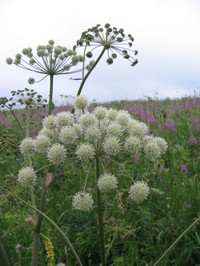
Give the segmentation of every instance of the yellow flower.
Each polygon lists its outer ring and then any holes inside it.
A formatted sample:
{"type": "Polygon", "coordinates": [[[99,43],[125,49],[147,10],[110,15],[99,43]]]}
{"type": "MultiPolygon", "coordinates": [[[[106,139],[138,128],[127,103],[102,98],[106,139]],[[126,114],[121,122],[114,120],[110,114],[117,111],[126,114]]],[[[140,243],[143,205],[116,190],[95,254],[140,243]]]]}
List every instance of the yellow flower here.
{"type": "Polygon", "coordinates": [[[47,266],[53,266],[55,265],[54,260],[55,256],[54,253],[54,249],[53,245],[51,241],[48,237],[43,235],[44,242],[45,248],[47,255],[47,259],[48,261],[47,266]]]}

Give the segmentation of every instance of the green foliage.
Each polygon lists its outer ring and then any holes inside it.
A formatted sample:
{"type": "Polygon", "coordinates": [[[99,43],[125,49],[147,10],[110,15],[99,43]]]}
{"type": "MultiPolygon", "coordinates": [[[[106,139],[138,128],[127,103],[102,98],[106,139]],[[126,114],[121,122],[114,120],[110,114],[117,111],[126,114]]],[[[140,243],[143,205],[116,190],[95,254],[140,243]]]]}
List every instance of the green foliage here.
{"type": "MultiPolygon", "coordinates": [[[[126,107],[124,106],[140,107],[143,111],[154,114],[154,122],[149,125],[154,134],[166,138],[169,145],[168,153],[155,164],[147,162],[142,158],[126,157],[122,156],[118,162],[108,160],[105,165],[107,171],[114,168],[114,173],[119,179],[119,191],[102,195],[105,226],[105,241],[107,265],[123,266],[130,265],[136,266],[153,265],[158,259],[199,215],[200,206],[199,159],[200,141],[198,124],[200,112],[196,105],[191,105],[194,99],[188,98],[173,101],[168,99],[164,101],[152,100],[141,102],[133,101],[113,102],[104,104],[117,109],[126,107]],[[147,181],[152,189],[149,199],[141,205],[137,205],[127,200],[127,188],[131,181],[140,180],[147,181]],[[175,129],[166,126],[169,120],[173,121],[175,129]],[[195,137],[196,142],[191,141],[191,136],[195,137]],[[162,130],[158,125],[163,124],[162,130]]],[[[32,232],[33,226],[31,220],[32,211],[21,202],[12,196],[15,192],[29,202],[30,198],[28,191],[21,190],[16,184],[16,174],[23,164],[18,149],[18,145],[22,136],[19,128],[16,124],[12,124],[7,128],[2,128],[0,135],[0,210],[0,226],[1,240],[11,264],[29,265],[31,258],[32,232]],[[22,247],[18,250],[14,249],[18,243],[22,247]]],[[[84,184],[86,175],[88,187],[95,183],[93,167],[81,165],[78,161],[69,160],[67,164],[62,167],[57,167],[53,173],[53,181],[49,189],[46,200],[45,213],[62,228],[73,244],[84,265],[99,265],[99,247],[96,222],[96,210],[87,213],[81,213],[73,210],[71,203],[73,194],[80,190],[84,184]]],[[[199,265],[200,247],[199,224],[196,224],[179,242],[160,265],[199,265]]],[[[62,262],[72,266],[77,264],[65,242],[49,223],[43,221],[42,234],[49,236],[54,247],[55,259],[56,263],[62,262]]],[[[44,246],[41,242],[39,256],[40,265],[46,265],[46,255],[44,246]]],[[[132,113],[134,117],[148,123],[147,119],[140,116],[140,111],[136,114],[132,113]]],[[[40,203],[40,189],[36,194],[36,203],[40,203]]],[[[42,176],[39,182],[42,186],[42,176]]],[[[37,164],[43,159],[39,158],[37,164]]],[[[199,98],[194,98],[199,103],[199,98]]]]}

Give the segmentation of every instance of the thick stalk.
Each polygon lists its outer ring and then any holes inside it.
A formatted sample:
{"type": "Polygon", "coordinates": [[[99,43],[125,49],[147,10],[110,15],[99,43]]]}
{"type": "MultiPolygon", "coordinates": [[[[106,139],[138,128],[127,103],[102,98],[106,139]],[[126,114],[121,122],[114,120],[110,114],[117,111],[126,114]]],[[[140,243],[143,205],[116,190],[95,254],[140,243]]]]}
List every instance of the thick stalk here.
{"type": "Polygon", "coordinates": [[[169,254],[177,243],[190,231],[193,227],[194,226],[199,222],[200,222],[200,217],[198,218],[188,227],[187,228],[173,243],[165,252],[156,262],[154,265],[155,266],[160,265],[160,264],[166,256],[170,255],[169,254]]]}
{"type": "Polygon", "coordinates": [[[53,105],[53,79],[54,75],[52,74],[50,74],[50,81],[49,96],[48,111],[48,115],[50,115],[52,111],[53,105]]]}
{"type": "MultiPolygon", "coordinates": [[[[31,266],[38,266],[39,257],[39,253],[40,237],[40,233],[41,229],[42,221],[43,216],[39,213],[38,216],[37,221],[33,234],[33,242],[32,253],[32,257],[31,266]]],[[[47,192],[45,185],[44,185],[41,198],[40,209],[41,212],[44,212],[45,204],[46,194],[46,190],[47,192]]]]}
{"type": "MultiPolygon", "coordinates": [[[[103,219],[102,205],[101,200],[101,195],[100,191],[96,185],[97,206],[98,223],[99,229],[99,239],[100,243],[101,261],[101,265],[104,266],[106,265],[105,260],[105,251],[104,236],[103,219]]],[[[100,164],[99,159],[100,158],[96,157],[95,165],[96,171],[96,182],[99,178],[100,174],[100,164]]]]}
{"type": "Polygon", "coordinates": [[[78,97],[81,93],[83,87],[86,81],[89,76],[100,60],[104,53],[106,49],[105,46],[102,51],[92,67],[87,73],[84,78],[83,78],[77,93],[77,95],[78,97]]]}

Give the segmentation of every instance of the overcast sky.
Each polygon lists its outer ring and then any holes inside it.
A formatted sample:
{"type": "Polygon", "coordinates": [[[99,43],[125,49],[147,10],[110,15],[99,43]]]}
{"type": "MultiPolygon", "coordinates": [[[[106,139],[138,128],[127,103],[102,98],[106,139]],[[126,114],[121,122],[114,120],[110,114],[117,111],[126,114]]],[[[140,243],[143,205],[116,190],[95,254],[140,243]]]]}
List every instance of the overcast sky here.
{"type": "MultiPolygon", "coordinates": [[[[134,49],[138,50],[137,58],[139,62],[135,67],[131,67],[128,61],[118,59],[113,65],[109,66],[105,63],[106,58],[104,58],[86,82],[83,92],[90,100],[105,101],[124,99],[135,99],[148,97],[169,98],[198,94],[199,96],[200,91],[200,0],[125,0],[121,1],[111,0],[96,1],[92,0],[78,0],[74,1],[60,0],[53,1],[49,0],[0,0],[0,88],[0,96],[10,96],[11,90],[24,89],[25,87],[32,88],[48,99],[48,79],[31,86],[27,81],[30,76],[35,77],[33,73],[23,70],[13,65],[7,65],[5,61],[7,57],[13,57],[25,47],[32,47],[34,51],[39,44],[47,45],[49,39],[53,39],[56,45],[61,45],[71,49],[82,32],[97,24],[110,23],[112,27],[123,28],[126,34],[131,34],[134,38],[134,49]]],[[[60,102],[60,95],[76,95],[79,82],[70,80],[71,75],[55,76],[54,93],[54,102],[60,102]]]]}

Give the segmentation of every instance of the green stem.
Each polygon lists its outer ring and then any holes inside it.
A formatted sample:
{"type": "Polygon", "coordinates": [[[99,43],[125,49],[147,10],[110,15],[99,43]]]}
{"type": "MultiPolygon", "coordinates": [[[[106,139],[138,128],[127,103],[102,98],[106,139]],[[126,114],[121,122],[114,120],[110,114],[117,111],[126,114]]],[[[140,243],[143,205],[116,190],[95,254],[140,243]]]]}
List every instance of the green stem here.
{"type": "Polygon", "coordinates": [[[53,103],[53,79],[54,75],[52,74],[50,74],[50,83],[49,96],[48,111],[48,115],[50,115],[52,111],[53,103]]]}
{"type": "Polygon", "coordinates": [[[25,133],[20,123],[13,110],[12,109],[12,108],[6,106],[10,111],[15,119],[22,132],[25,138],[25,133]]]}
{"type": "Polygon", "coordinates": [[[169,254],[177,243],[191,230],[193,226],[195,226],[199,221],[200,223],[200,217],[198,218],[188,227],[187,228],[173,243],[165,252],[155,263],[154,266],[156,266],[160,264],[166,256],[170,255],[169,254]]]}
{"type": "MultiPolygon", "coordinates": [[[[100,191],[96,185],[97,204],[98,219],[99,233],[100,246],[101,258],[101,265],[104,266],[106,265],[105,260],[105,251],[104,236],[103,219],[102,206],[101,199],[101,195],[100,191]]],[[[96,182],[99,178],[100,174],[100,164],[99,159],[97,156],[95,161],[96,175],[96,182]]]]}
{"type": "Polygon", "coordinates": [[[0,256],[2,259],[3,265],[7,266],[11,266],[10,262],[9,261],[3,246],[0,241],[0,256]]]}
{"type": "Polygon", "coordinates": [[[29,110],[28,106],[26,106],[26,137],[29,137],[29,132],[30,118],[30,108],[29,110]]]}
{"type": "Polygon", "coordinates": [[[18,199],[25,204],[34,210],[49,222],[63,237],[66,241],[71,250],[77,261],[80,266],[84,266],[83,265],[80,260],[77,253],[76,252],[67,236],[65,234],[57,224],[49,217],[41,211],[35,207],[32,206],[32,205],[25,201],[21,198],[15,195],[13,195],[14,197],[18,199]]]}
{"type": "Polygon", "coordinates": [[[78,90],[77,95],[78,96],[80,95],[83,87],[85,83],[85,82],[89,76],[100,60],[104,53],[106,49],[105,46],[102,51],[92,67],[87,73],[83,79],[78,90]]]}
{"type": "MultiPolygon", "coordinates": [[[[40,237],[40,233],[41,229],[42,221],[43,216],[40,213],[38,214],[37,223],[34,230],[33,237],[32,257],[32,259],[31,266],[36,266],[38,265],[39,257],[39,253],[40,237]]],[[[42,194],[40,206],[40,210],[43,214],[44,211],[46,195],[46,188],[44,183],[42,194]]]]}

